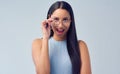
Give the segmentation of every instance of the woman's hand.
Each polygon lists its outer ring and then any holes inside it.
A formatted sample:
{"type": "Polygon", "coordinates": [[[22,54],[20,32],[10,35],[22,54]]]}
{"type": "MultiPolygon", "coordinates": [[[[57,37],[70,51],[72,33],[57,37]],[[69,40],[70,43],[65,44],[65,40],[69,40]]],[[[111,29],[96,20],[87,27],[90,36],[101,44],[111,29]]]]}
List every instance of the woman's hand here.
{"type": "Polygon", "coordinates": [[[50,36],[51,26],[52,19],[50,18],[48,19],[47,19],[42,22],[42,26],[43,38],[48,39],[49,39],[50,36]]]}

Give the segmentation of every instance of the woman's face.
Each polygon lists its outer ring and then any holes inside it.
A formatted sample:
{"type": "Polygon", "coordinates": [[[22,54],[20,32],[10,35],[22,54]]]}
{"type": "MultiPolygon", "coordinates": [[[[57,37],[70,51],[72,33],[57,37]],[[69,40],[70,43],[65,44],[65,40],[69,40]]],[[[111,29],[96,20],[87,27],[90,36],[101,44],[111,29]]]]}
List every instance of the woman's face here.
{"type": "Polygon", "coordinates": [[[56,10],[55,10],[51,16],[51,17],[53,21],[51,25],[52,29],[54,33],[54,35],[53,36],[65,38],[66,36],[66,34],[70,26],[71,20],[71,19],[70,15],[68,11],[64,9],[58,9],[56,10]]]}

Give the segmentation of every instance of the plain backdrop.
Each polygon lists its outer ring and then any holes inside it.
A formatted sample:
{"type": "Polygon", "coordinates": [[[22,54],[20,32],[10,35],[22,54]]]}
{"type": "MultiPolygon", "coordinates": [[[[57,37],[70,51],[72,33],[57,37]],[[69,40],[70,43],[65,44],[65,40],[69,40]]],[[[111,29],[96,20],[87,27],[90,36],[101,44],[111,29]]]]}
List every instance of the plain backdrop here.
{"type": "MultiPolygon", "coordinates": [[[[42,36],[41,25],[41,21],[45,19],[46,19],[47,12],[49,8],[56,0],[6,0],[0,0],[0,74],[35,74],[35,69],[33,61],[32,62],[31,49],[32,41],[37,38],[41,38],[42,36]]],[[[70,3],[73,9],[75,17],[77,34],[79,40],[84,40],[88,46],[91,60],[92,74],[120,74],[120,32],[120,0],[65,0],[70,3]]]]}

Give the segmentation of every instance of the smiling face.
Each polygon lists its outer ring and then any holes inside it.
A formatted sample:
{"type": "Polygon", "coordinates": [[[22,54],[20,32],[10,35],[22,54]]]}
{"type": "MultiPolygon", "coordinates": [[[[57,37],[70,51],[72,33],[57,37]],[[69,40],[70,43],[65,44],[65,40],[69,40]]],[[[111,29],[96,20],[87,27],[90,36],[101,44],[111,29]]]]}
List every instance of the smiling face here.
{"type": "Polygon", "coordinates": [[[51,16],[51,17],[53,20],[53,22],[51,26],[54,33],[53,36],[56,40],[62,40],[66,38],[67,31],[68,31],[70,26],[71,20],[69,19],[71,19],[70,15],[68,11],[64,9],[60,9],[60,8],[56,10],[55,10],[51,16]]]}

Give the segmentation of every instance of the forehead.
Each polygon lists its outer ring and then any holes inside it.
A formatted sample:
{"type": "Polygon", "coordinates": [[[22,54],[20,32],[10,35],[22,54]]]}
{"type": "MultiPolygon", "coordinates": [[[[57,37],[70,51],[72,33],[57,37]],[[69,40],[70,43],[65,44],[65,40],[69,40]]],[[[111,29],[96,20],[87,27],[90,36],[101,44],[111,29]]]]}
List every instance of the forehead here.
{"type": "Polygon", "coordinates": [[[52,17],[57,17],[62,18],[66,17],[70,18],[70,15],[68,11],[64,9],[57,9],[52,13],[51,17],[54,16],[52,17]]]}

